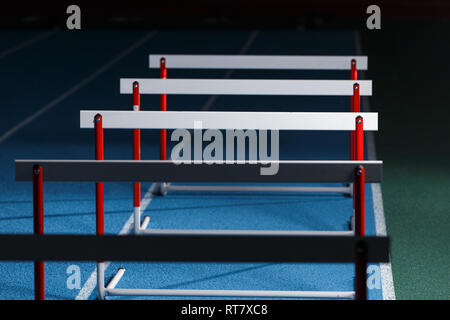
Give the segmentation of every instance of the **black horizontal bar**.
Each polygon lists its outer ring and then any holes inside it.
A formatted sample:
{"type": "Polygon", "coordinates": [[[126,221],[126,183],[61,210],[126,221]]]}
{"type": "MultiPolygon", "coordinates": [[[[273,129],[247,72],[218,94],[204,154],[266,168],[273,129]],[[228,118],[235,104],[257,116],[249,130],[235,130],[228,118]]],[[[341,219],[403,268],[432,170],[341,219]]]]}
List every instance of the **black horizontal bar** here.
{"type": "Polygon", "coordinates": [[[0,260],[7,261],[118,261],[193,262],[353,262],[355,257],[355,246],[360,241],[364,241],[368,249],[368,262],[389,262],[389,237],[320,236],[264,235],[164,235],[119,236],[111,235],[98,236],[94,235],[19,235],[1,234],[0,239],[0,260]]]}
{"type": "Polygon", "coordinates": [[[15,177],[17,181],[32,181],[32,166],[39,164],[43,169],[43,176],[45,181],[82,181],[103,182],[126,181],[177,182],[354,182],[355,170],[359,165],[363,165],[365,169],[365,182],[381,182],[382,174],[382,161],[280,161],[271,162],[271,166],[280,165],[275,175],[262,175],[261,168],[269,166],[260,162],[253,164],[248,163],[242,164],[176,164],[172,161],[146,160],[136,161],[128,160],[15,160],[15,177]]]}

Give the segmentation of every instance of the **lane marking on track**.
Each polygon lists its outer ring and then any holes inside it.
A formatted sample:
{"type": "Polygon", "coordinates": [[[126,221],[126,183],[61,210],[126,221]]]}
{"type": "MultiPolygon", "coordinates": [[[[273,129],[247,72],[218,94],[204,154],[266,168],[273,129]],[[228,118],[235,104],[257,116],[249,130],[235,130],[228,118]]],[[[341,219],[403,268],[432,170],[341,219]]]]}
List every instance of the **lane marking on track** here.
{"type": "Polygon", "coordinates": [[[11,136],[18,131],[33,121],[46,112],[51,109],[95,79],[102,74],[108,70],[114,65],[138,48],[144,44],[148,40],[156,35],[157,31],[152,31],[154,32],[149,33],[137,41],[125,50],[88,76],[66,91],[54,99],[34,113],[26,118],[3,134],[0,138],[0,144],[2,143],[11,136]]]}
{"type": "MultiPolygon", "coordinates": [[[[88,279],[84,284],[77,296],[76,295],[75,300],[87,300],[90,296],[96,287],[97,283],[97,266],[94,270],[88,279]]],[[[141,206],[142,215],[150,203],[153,197],[153,188],[156,184],[152,184],[148,190],[142,201],[141,206]]],[[[259,33],[257,31],[253,31],[249,36],[247,40],[244,44],[239,53],[243,54],[247,53],[250,47],[259,33]]],[[[134,214],[132,213],[119,233],[119,235],[131,233],[133,221],[134,214]]],[[[201,110],[208,110],[213,104],[217,96],[211,96],[206,102],[201,110]]],[[[228,70],[225,76],[226,79],[231,77],[233,70],[228,70]]],[[[110,264],[110,262],[105,262],[104,266],[106,271],[110,264]]]]}
{"type": "MultiPolygon", "coordinates": [[[[371,183],[371,188],[373,201],[375,220],[376,234],[380,236],[386,236],[387,234],[382,195],[381,184],[377,183],[371,183]]],[[[395,300],[395,293],[392,270],[391,262],[387,263],[380,263],[380,267],[382,283],[382,292],[383,300],[395,300]]],[[[367,148],[369,160],[377,160],[376,154],[375,139],[373,132],[366,132],[367,148]]],[[[360,36],[359,32],[355,32],[354,35],[357,55],[362,55],[362,50],[360,36]]],[[[368,96],[362,97],[364,112],[370,112],[370,106],[368,96]]],[[[363,71],[360,71],[361,79],[365,79],[365,75],[363,71]]]]}
{"type": "Polygon", "coordinates": [[[55,34],[56,34],[57,30],[56,28],[55,30],[46,32],[38,35],[22,42],[13,47],[7,49],[2,52],[0,52],[0,59],[4,58],[18,51],[36,43],[45,39],[55,34]]]}
{"type": "MultiPolygon", "coordinates": [[[[87,300],[93,291],[96,287],[97,283],[97,268],[95,268],[88,279],[80,290],[78,294],[75,298],[75,300],[87,300]]],[[[153,197],[153,189],[156,184],[152,184],[147,191],[142,200],[141,207],[142,212],[144,212],[150,203],[153,197]]],[[[133,213],[132,213],[120,231],[119,235],[129,234],[133,227],[134,217],[133,213]]],[[[104,265],[106,270],[112,262],[105,262],[104,265]]]]}
{"type": "MultiPolygon", "coordinates": [[[[240,51],[239,54],[244,54],[248,53],[249,50],[259,33],[258,31],[254,31],[250,33],[249,37],[240,51]]],[[[206,111],[210,109],[218,97],[215,95],[209,97],[202,109],[204,111],[206,111]]],[[[228,70],[225,75],[223,79],[230,79],[232,75],[234,72],[234,70],[228,70]]]]}

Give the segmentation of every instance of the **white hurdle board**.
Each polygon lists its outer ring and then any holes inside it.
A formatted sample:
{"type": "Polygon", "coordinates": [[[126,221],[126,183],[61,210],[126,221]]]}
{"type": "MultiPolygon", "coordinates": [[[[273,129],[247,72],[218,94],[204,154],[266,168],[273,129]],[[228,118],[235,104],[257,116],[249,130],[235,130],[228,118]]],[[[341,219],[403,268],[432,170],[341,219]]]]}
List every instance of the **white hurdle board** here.
{"type": "Polygon", "coordinates": [[[353,96],[353,86],[357,81],[361,96],[372,96],[372,80],[296,80],[234,79],[168,79],[122,78],[120,81],[120,94],[132,94],[133,82],[139,82],[139,90],[141,94],[184,94],[188,95],[192,94],[209,95],[305,95],[338,96],[353,96]]]}
{"type": "Polygon", "coordinates": [[[355,119],[359,116],[363,118],[363,129],[367,131],[378,131],[378,113],[324,112],[211,112],[202,111],[198,112],[186,111],[142,111],[138,112],[132,111],[81,110],[80,115],[80,128],[94,128],[94,117],[99,113],[102,117],[103,128],[128,129],[240,129],[269,130],[311,130],[334,131],[355,131],[355,119]]]}
{"type": "Polygon", "coordinates": [[[160,60],[164,57],[167,68],[176,69],[174,68],[187,69],[267,69],[290,70],[351,70],[351,60],[355,58],[358,70],[368,70],[368,60],[367,56],[323,56],[317,55],[313,56],[299,55],[202,55],[163,54],[151,54],[149,57],[149,68],[160,68],[160,60]]]}

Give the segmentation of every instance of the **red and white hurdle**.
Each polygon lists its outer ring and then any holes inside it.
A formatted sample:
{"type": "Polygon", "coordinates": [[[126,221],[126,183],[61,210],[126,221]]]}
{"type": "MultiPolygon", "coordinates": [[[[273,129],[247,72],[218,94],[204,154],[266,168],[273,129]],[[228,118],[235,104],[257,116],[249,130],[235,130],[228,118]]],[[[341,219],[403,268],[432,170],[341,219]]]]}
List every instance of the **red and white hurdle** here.
{"type": "MultiPolygon", "coordinates": [[[[253,112],[185,112],[163,111],[158,112],[142,111],[138,113],[123,111],[80,111],[80,128],[92,128],[92,118],[98,114],[108,117],[106,122],[102,121],[104,128],[127,129],[133,129],[135,133],[142,128],[149,129],[177,129],[181,128],[190,129],[195,129],[194,125],[195,121],[201,121],[203,129],[247,129],[270,130],[344,130],[356,132],[355,138],[358,142],[358,160],[363,160],[363,148],[364,130],[377,130],[377,114],[345,113],[288,113],[266,112],[261,113],[253,112]],[[362,116],[366,117],[368,122],[363,130],[362,116]]],[[[188,84],[192,85],[192,80],[186,79],[178,79],[174,86],[167,88],[174,92],[181,87],[186,92],[215,92],[219,87],[222,92],[234,92],[234,88],[224,88],[229,90],[224,91],[223,83],[228,84],[230,80],[223,80],[211,87],[193,86],[189,91],[188,84]]],[[[242,94],[251,94],[262,90],[267,93],[282,85],[278,82],[286,83],[286,80],[276,80],[261,84],[261,80],[245,80],[240,82],[242,94]]],[[[268,190],[299,192],[306,190],[310,191],[309,187],[274,186],[264,186],[260,187],[250,186],[215,186],[213,190],[234,190],[238,189],[243,191],[268,190]]],[[[140,201],[140,185],[135,183],[134,190],[134,229],[135,233],[143,233],[149,222],[149,217],[145,217],[141,224],[140,201]]],[[[146,79],[144,88],[150,88],[156,93],[165,93],[165,85],[171,80],[151,80],[146,79]],[[155,85],[163,86],[162,90],[155,89],[155,85]]],[[[137,110],[141,107],[134,103],[139,103],[139,81],[132,81],[132,88],[134,109],[137,110]]],[[[288,81],[291,85],[289,93],[296,92],[295,85],[303,88],[305,81],[301,80],[288,81]]],[[[134,134],[134,160],[140,152],[140,141],[139,136],[134,134]]],[[[345,88],[348,92],[352,91],[353,86],[351,82],[345,81],[343,86],[341,81],[332,81],[335,85],[345,88]]],[[[130,81],[121,79],[121,88],[125,87],[125,83],[130,81]]],[[[325,86],[320,79],[313,82],[325,86]]],[[[365,90],[371,90],[370,81],[363,83],[370,86],[365,90]]],[[[354,222],[351,217],[351,229],[353,228],[354,222]]],[[[311,86],[311,81],[305,82],[311,86]]],[[[203,190],[201,185],[197,190],[203,190]]],[[[342,233],[351,233],[351,230],[342,233]]],[[[330,81],[325,81],[327,85],[330,81]]],[[[195,186],[190,186],[195,190],[195,186]]],[[[208,186],[208,190],[213,189],[208,186]]]]}
{"type": "MultiPolygon", "coordinates": [[[[214,69],[279,70],[331,70],[350,71],[350,80],[358,80],[358,70],[364,71],[368,69],[368,56],[336,56],[314,55],[196,55],[174,54],[149,54],[149,69],[160,69],[160,79],[167,79],[167,69],[214,69]]],[[[207,186],[173,185],[162,183],[157,190],[157,194],[164,195],[168,190],[177,191],[211,191],[246,192],[300,192],[341,193],[352,196],[354,191],[352,185],[345,187],[297,187],[293,186],[285,187],[270,187],[214,186],[207,186]]],[[[350,98],[350,112],[360,112],[360,102],[359,87],[357,83],[350,98]]],[[[165,134],[165,129],[161,129],[160,148],[161,157],[166,155],[167,142],[165,134]]],[[[355,139],[354,132],[350,132],[350,160],[355,160],[355,139]]],[[[160,111],[167,111],[167,94],[160,94],[160,111]]]]}
{"type": "MultiPolygon", "coordinates": [[[[380,182],[382,174],[382,161],[270,161],[280,166],[279,174],[260,176],[261,167],[268,164],[260,161],[252,164],[219,164],[213,163],[195,164],[191,163],[179,165],[167,160],[37,160],[15,160],[15,173],[17,181],[33,181],[33,194],[35,226],[36,241],[44,241],[43,235],[43,181],[101,181],[105,182],[120,181],[134,181],[138,178],[144,181],[163,181],[167,179],[177,182],[205,182],[212,176],[216,181],[223,182],[237,181],[242,182],[355,182],[357,202],[356,211],[356,240],[343,241],[347,246],[346,250],[338,249],[348,257],[341,258],[328,250],[328,258],[320,258],[320,252],[313,252],[313,248],[305,247],[306,255],[316,261],[355,262],[355,276],[354,291],[296,291],[252,290],[218,290],[136,289],[115,288],[126,270],[121,269],[105,287],[104,277],[104,263],[99,260],[97,272],[98,297],[102,299],[109,295],[134,295],[165,296],[169,295],[212,296],[300,297],[333,298],[349,298],[366,299],[366,281],[367,249],[358,245],[363,237],[364,183],[369,182],[380,182]],[[355,245],[353,253],[344,252],[355,245]]],[[[300,258],[285,241],[307,240],[311,235],[298,230],[286,231],[258,230],[204,230],[196,232],[192,230],[154,230],[146,236],[161,244],[178,245],[183,241],[198,245],[208,243],[208,239],[214,239],[214,243],[220,245],[227,257],[220,257],[223,251],[215,251],[213,246],[209,252],[199,254],[198,248],[191,249],[184,244],[186,252],[178,250],[176,254],[165,254],[166,248],[155,255],[142,254],[149,261],[236,261],[261,261],[308,262],[307,258],[300,258]],[[235,246],[250,243],[257,254],[249,258],[247,252],[235,253],[235,246]],[[272,246],[275,257],[267,256],[266,248],[260,241],[272,246]],[[184,255],[180,259],[177,254],[184,255]]],[[[53,239],[53,249],[59,249],[57,256],[47,248],[38,248],[48,254],[35,254],[35,285],[36,299],[44,300],[44,260],[57,260],[63,255],[73,259],[74,255],[68,253],[66,246],[57,245],[58,239],[53,239]]],[[[87,250],[89,259],[100,257],[118,257],[114,247],[105,247],[104,236],[97,227],[97,238],[90,238],[96,249],[87,250]],[[101,254],[102,250],[109,251],[106,255],[101,254]]],[[[354,237],[323,236],[317,243],[329,240],[342,243],[341,239],[354,237]]],[[[134,253],[127,257],[139,258],[140,249],[133,248],[134,253]]],[[[11,258],[19,255],[13,250],[9,250],[7,256],[11,258]]],[[[122,248],[122,258],[127,248],[125,238],[122,248]]],[[[82,256],[82,251],[89,247],[82,247],[77,256],[82,256]]],[[[80,248],[76,240],[70,245],[80,248]]],[[[385,261],[387,257],[385,253],[381,261],[385,261]]],[[[132,241],[136,245],[139,237],[132,241]]]]}
{"type": "MultiPolygon", "coordinates": [[[[167,110],[167,94],[196,94],[227,95],[301,95],[350,96],[357,107],[352,110],[359,110],[359,100],[361,95],[372,95],[372,81],[366,80],[356,82],[349,80],[236,80],[202,79],[121,79],[120,84],[120,93],[137,95],[144,94],[159,94],[161,101],[160,110],[167,110]],[[137,93],[131,89],[135,81],[139,84],[139,92],[137,93]]],[[[298,187],[290,186],[281,188],[270,186],[209,186],[173,185],[169,183],[159,183],[155,191],[156,194],[163,195],[169,190],[188,191],[210,191],[261,192],[327,192],[340,193],[352,195],[353,186],[335,187],[298,187]]],[[[160,142],[160,159],[166,159],[166,132],[164,127],[161,131],[160,142]]],[[[351,157],[354,153],[354,134],[350,139],[351,157]]],[[[166,68],[163,67],[161,73],[166,75],[166,68]]]]}

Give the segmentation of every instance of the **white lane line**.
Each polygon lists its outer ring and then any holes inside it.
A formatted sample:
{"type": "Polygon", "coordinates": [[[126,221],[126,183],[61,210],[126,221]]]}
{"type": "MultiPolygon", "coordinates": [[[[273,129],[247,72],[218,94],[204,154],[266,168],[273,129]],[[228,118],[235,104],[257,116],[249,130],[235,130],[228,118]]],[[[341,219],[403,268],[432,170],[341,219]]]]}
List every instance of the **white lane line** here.
{"type": "MultiPolygon", "coordinates": [[[[87,300],[90,296],[96,287],[97,283],[97,269],[96,266],[94,270],[90,276],[81,289],[75,300],[87,300]]],[[[157,184],[152,184],[148,190],[142,201],[141,206],[142,214],[146,209],[150,203],[153,195],[153,188],[157,184]]],[[[258,34],[258,31],[252,32],[242,48],[239,53],[243,54],[247,53],[250,47],[254,41],[258,34]]],[[[132,213],[123,227],[119,234],[126,234],[130,232],[132,228],[133,219],[133,215],[132,213]]],[[[212,96],[209,100],[208,99],[201,110],[207,110],[211,107],[214,102],[216,96],[212,96]]],[[[231,77],[234,70],[228,70],[224,78],[231,77]]],[[[109,266],[111,262],[105,262],[105,271],[109,266]]]]}
{"type": "MultiPolygon", "coordinates": [[[[250,33],[249,37],[239,52],[240,55],[248,53],[249,50],[259,33],[258,31],[254,31],[250,33]]],[[[202,109],[204,111],[206,111],[210,109],[218,97],[215,95],[209,97],[209,98],[204,105],[202,109]]],[[[225,75],[223,79],[230,79],[232,75],[234,72],[234,70],[228,70],[225,75]]]]}
{"type": "MultiPolygon", "coordinates": [[[[96,287],[97,283],[97,268],[95,268],[88,279],[84,284],[78,294],[75,298],[75,300],[87,300],[90,296],[96,287]]],[[[153,197],[153,189],[156,184],[152,184],[147,191],[143,199],[142,200],[141,207],[142,213],[147,208],[151,201],[153,197]]],[[[120,231],[119,235],[129,234],[133,229],[134,215],[132,213],[120,231]]],[[[111,262],[104,262],[105,270],[109,267],[111,262]]]]}
{"type": "Polygon", "coordinates": [[[55,29],[56,30],[46,32],[24,41],[13,47],[9,48],[2,52],[0,52],[0,59],[7,57],[7,56],[16,52],[31,45],[36,43],[49,37],[55,34],[56,34],[57,30],[55,29]]]}
{"type": "Polygon", "coordinates": [[[43,114],[82,88],[100,75],[105,72],[109,69],[115,64],[124,58],[142,45],[151,38],[156,35],[157,31],[154,31],[141,38],[118,55],[109,61],[101,67],[65,92],[51,101],[40,109],[10,129],[0,137],[0,143],[4,142],[8,138],[19,130],[24,127],[43,114]]]}
{"type": "MultiPolygon", "coordinates": [[[[380,236],[385,236],[387,235],[384,211],[382,195],[381,184],[377,183],[372,183],[371,188],[373,200],[375,220],[376,234],[380,236]]],[[[395,300],[395,292],[393,279],[391,262],[386,263],[380,263],[380,267],[382,283],[382,290],[383,300],[395,300]]],[[[369,160],[377,160],[374,133],[372,132],[365,132],[368,150],[368,156],[369,160]]],[[[362,55],[361,41],[359,32],[354,33],[355,38],[356,52],[358,55],[362,55]]],[[[370,112],[370,107],[369,100],[367,96],[362,97],[364,112],[370,112]]],[[[359,71],[361,79],[365,79],[365,75],[363,71],[359,71]]]]}

